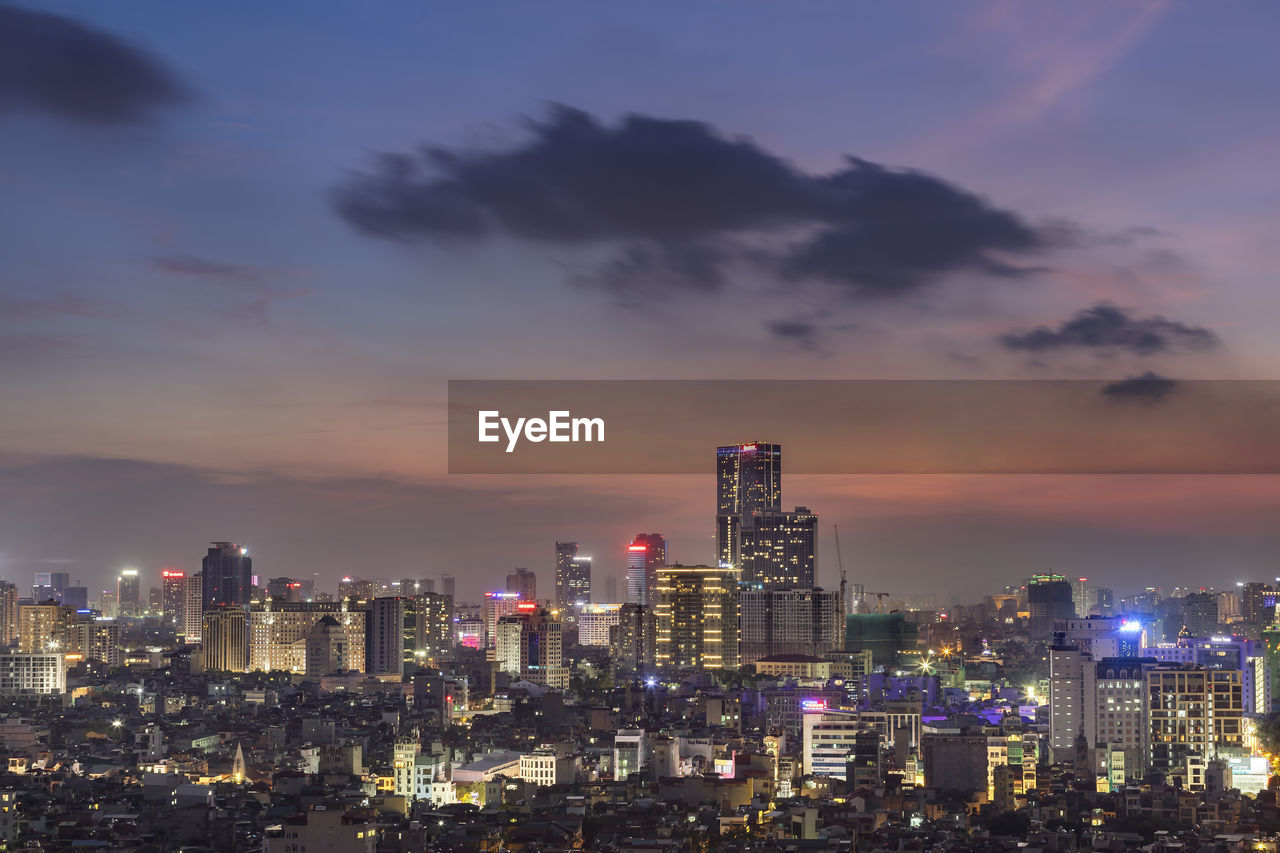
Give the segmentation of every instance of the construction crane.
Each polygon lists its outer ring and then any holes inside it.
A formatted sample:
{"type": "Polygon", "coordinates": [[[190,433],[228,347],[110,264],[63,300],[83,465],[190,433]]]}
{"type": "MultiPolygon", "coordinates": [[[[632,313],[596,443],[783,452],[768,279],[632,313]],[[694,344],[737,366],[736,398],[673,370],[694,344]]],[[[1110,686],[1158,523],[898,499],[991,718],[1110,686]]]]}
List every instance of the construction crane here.
{"type": "Polygon", "coordinates": [[[839,591],[842,609],[842,626],[846,620],[849,614],[849,601],[847,595],[847,581],[845,569],[842,559],[838,531],[838,525],[833,525],[838,565],[840,572],[840,584],[839,591]]]}

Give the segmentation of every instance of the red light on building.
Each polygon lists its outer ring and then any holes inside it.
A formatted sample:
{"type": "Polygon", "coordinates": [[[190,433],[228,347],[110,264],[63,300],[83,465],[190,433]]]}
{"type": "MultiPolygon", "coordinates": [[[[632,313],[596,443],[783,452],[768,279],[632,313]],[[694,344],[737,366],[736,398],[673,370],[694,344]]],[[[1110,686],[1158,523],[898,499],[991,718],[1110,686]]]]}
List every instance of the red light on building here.
{"type": "Polygon", "coordinates": [[[628,550],[633,552],[640,551],[647,551],[647,545],[629,545],[628,550]]]}
{"type": "Polygon", "coordinates": [[[174,570],[162,570],[162,578],[184,578],[186,572],[174,570]]]}
{"type": "Polygon", "coordinates": [[[516,607],[519,610],[525,611],[536,610],[538,605],[534,602],[518,602],[516,607]]]}

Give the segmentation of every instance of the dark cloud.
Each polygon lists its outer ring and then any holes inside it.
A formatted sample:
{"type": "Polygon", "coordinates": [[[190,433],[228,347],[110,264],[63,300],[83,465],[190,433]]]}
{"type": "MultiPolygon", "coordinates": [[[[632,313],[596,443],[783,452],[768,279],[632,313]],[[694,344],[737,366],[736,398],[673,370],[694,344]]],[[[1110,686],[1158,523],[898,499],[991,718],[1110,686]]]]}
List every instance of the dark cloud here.
{"type": "Polygon", "coordinates": [[[155,58],[111,34],[57,14],[31,11],[0,4],[0,115],[9,112],[42,113],[88,123],[131,123],[145,120],[156,110],[185,101],[188,94],[173,73],[155,58]]]}
{"type": "Polygon", "coordinates": [[[223,279],[244,282],[257,281],[260,277],[259,271],[249,267],[205,259],[188,255],[159,256],[151,261],[156,269],[170,274],[223,279]]]}
{"type": "Polygon", "coordinates": [[[776,320],[768,323],[767,327],[771,333],[777,337],[801,341],[812,341],[818,332],[817,326],[812,322],[800,320],[776,320]]]}
{"type": "Polygon", "coordinates": [[[1007,275],[1021,271],[1007,259],[1049,246],[1053,238],[982,198],[924,173],[894,170],[855,157],[829,175],[810,175],[745,138],[728,138],[706,123],[630,115],[611,126],[582,111],[557,105],[544,119],[528,122],[529,137],[519,145],[498,151],[428,148],[415,155],[382,155],[371,170],[351,176],[334,194],[335,209],[351,225],[367,235],[403,241],[424,239],[478,241],[502,235],[560,246],[622,246],[618,259],[600,270],[596,280],[604,289],[651,288],[655,279],[668,290],[710,290],[721,284],[726,263],[747,256],[746,250],[724,251],[727,238],[749,238],[756,247],[749,257],[766,259],[783,278],[822,280],[855,295],[894,295],[918,288],[947,273],[970,268],[1007,275]]]}
{"type": "Polygon", "coordinates": [[[575,283],[585,286],[604,289],[612,293],[624,304],[636,304],[647,298],[659,298],[670,292],[715,292],[725,284],[724,267],[731,255],[724,248],[708,243],[686,243],[668,244],[652,242],[628,244],[602,264],[575,277],[575,283]]]}
{"type": "Polygon", "coordinates": [[[1211,349],[1220,343],[1218,336],[1210,329],[1169,320],[1161,316],[1136,317],[1129,311],[1107,303],[1101,303],[1080,311],[1054,329],[1043,326],[1024,332],[1013,332],[1002,335],[999,340],[1008,350],[1036,352],[1066,349],[1092,349],[1103,353],[1125,351],[1141,356],[1180,350],[1197,351],[1211,349]]]}
{"type": "Polygon", "coordinates": [[[1161,376],[1151,371],[1147,371],[1140,375],[1104,385],[1100,393],[1108,399],[1119,401],[1132,400],[1152,404],[1162,401],[1177,388],[1179,382],[1161,376]]]}

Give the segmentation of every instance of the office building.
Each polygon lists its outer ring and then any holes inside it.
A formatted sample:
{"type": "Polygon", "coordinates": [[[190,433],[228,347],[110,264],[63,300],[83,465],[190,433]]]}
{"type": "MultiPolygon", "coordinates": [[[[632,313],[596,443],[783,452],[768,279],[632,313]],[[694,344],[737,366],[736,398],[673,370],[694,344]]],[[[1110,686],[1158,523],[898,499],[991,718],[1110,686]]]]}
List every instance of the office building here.
{"type": "Polygon", "coordinates": [[[39,572],[34,574],[32,594],[32,600],[38,603],[50,600],[61,602],[64,591],[70,584],[70,574],[65,572],[39,572]]]}
{"type": "Polygon", "coordinates": [[[1076,740],[1082,733],[1087,744],[1091,746],[1097,742],[1096,716],[1092,711],[1096,688],[1097,669],[1091,656],[1075,646],[1055,645],[1049,648],[1050,690],[1050,722],[1049,743],[1052,761],[1056,763],[1073,763],[1075,756],[1076,740]]]}
{"type": "Polygon", "coordinates": [[[661,670],[736,668],[739,664],[738,621],[738,573],[734,568],[675,564],[658,570],[655,606],[657,634],[656,665],[661,670]]]}
{"type": "Polygon", "coordinates": [[[304,671],[308,678],[318,678],[332,674],[339,674],[351,671],[362,671],[364,666],[364,639],[362,635],[357,643],[352,633],[333,615],[327,613],[314,622],[305,639],[304,671]]]}
{"type": "Polygon", "coordinates": [[[536,574],[525,568],[517,568],[514,572],[507,575],[506,580],[506,591],[517,595],[518,599],[522,601],[536,601],[536,574]]]}
{"type": "Polygon", "coordinates": [[[562,624],[547,611],[530,602],[522,602],[516,613],[502,617],[498,622],[496,644],[496,659],[501,670],[519,679],[546,686],[554,690],[563,691],[568,688],[568,673],[562,664],[562,624]]]}
{"type": "MultiPolygon", "coordinates": [[[[497,623],[500,619],[515,612],[518,604],[522,602],[516,592],[487,592],[483,604],[484,632],[484,647],[488,649],[496,648],[497,623]]],[[[528,603],[535,604],[531,599],[528,603]]]]}
{"type": "Polygon", "coordinates": [[[1114,777],[1140,779],[1145,772],[1146,670],[1158,665],[1154,659],[1142,657],[1106,657],[1096,662],[1093,682],[1094,694],[1088,704],[1092,713],[1094,738],[1088,745],[1106,750],[1101,756],[1095,755],[1093,771],[1097,774],[1107,775],[1109,783],[1115,781],[1114,777]],[[1114,753],[1119,750],[1124,758],[1117,763],[1114,753]],[[1099,757],[1105,757],[1105,766],[1098,761],[1099,757]]]}
{"type": "Polygon", "coordinates": [[[1060,631],[1055,631],[1055,644],[1075,646],[1096,659],[1107,657],[1130,657],[1138,655],[1142,644],[1143,631],[1140,623],[1120,617],[1070,618],[1058,624],[1060,631]]]}
{"type": "Polygon", "coordinates": [[[18,604],[18,620],[19,624],[17,650],[22,653],[31,654],[65,650],[69,626],[75,619],[76,611],[52,602],[40,604],[18,604]]]}
{"type": "Polygon", "coordinates": [[[203,573],[195,573],[185,577],[183,581],[183,594],[182,621],[178,626],[178,631],[183,637],[186,643],[192,644],[201,642],[203,623],[203,573]]]}
{"type": "Polygon", "coordinates": [[[1027,584],[1027,596],[1029,616],[1029,636],[1034,641],[1050,641],[1057,622],[1075,617],[1071,584],[1060,574],[1038,574],[1031,577],[1027,584]]]}
{"type": "Polygon", "coordinates": [[[406,643],[405,630],[408,601],[401,597],[382,597],[373,599],[368,614],[366,649],[366,665],[368,673],[379,674],[404,674],[406,647],[413,648],[406,643]]]}
{"type": "Polygon", "coordinates": [[[1244,621],[1259,630],[1271,624],[1275,618],[1275,590],[1272,585],[1258,582],[1250,582],[1244,584],[1241,590],[1241,615],[1244,621]]]}
{"type": "Polygon", "coordinates": [[[251,602],[253,588],[252,577],[252,561],[247,549],[230,542],[213,542],[202,562],[202,593],[204,610],[223,605],[246,606],[251,602]]]}
{"type": "Polygon", "coordinates": [[[416,664],[437,667],[452,654],[454,647],[453,596],[432,592],[421,592],[409,598],[408,613],[413,625],[406,627],[412,631],[410,651],[416,664]]]}
{"type": "Polygon", "coordinates": [[[23,696],[64,693],[66,689],[66,662],[63,653],[28,653],[0,652],[0,696],[23,696]]]}
{"type": "Polygon", "coordinates": [[[744,523],[748,523],[754,512],[781,510],[781,445],[758,442],[717,447],[717,518],[716,522],[717,556],[720,563],[740,567],[741,533],[744,523]]]}
{"type": "Polygon", "coordinates": [[[1096,589],[1088,581],[1087,577],[1078,577],[1071,580],[1073,608],[1076,616],[1085,617],[1091,615],[1096,605],[1096,589]]]}
{"type": "Polygon", "coordinates": [[[579,553],[578,542],[555,542],[555,553],[556,607],[562,615],[568,613],[577,603],[591,603],[591,557],[579,553]]]}
{"type": "Polygon", "coordinates": [[[1146,670],[1147,721],[1148,751],[1151,770],[1164,773],[1170,784],[1182,782],[1184,787],[1192,787],[1190,759],[1194,758],[1202,765],[1215,758],[1241,757],[1248,754],[1244,744],[1242,683],[1239,670],[1208,670],[1196,667],[1159,665],[1146,670]]]}
{"type": "Polygon", "coordinates": [[[753,663],[761,658],[776,655],[804,655],[820,657],[843,648],[843,620],[838,591],[826,591],[819,588],[804,589],[744,589],[740,591],[740,666],[753,663]]]}
{"type": "Polygon", "coordinates": [[[919,643],[919,627],[917,623],[910,621],[901,613],[881,614],[850,614],[846,619],[845,650],[851,652],[872,651],[872,666],[891,668],[899,666],[909,654],[916,651],[919,643]]]}
{"type": "Polygon", "coordinates": [[[123,569],[118,576],[117,595],[117,602],[121,616],[130,617],[142,616],[144,608],[140,598],[140,584],[139,573],[137,569],[123,569]]]}
{"type": "Polygon", "coordinates": [[[245,608],[233,605],[217,605],[205,611],[203,615],[202,638],[205,670],[211,672],[245,672],[248,668],[248,622],[245,608]]]}
{"type": "Polygon", "coordinates": [[[166,569],[161,571],[162,581],[162,598],[161,605],[165,622],[170,625],[176,626],[180,629],[185,625],[186,585],[186,573],[180,570],[174,570],[166,569]]]}
{"type": "Polygon", "coordinates": [[[1095,589],[1095,610],[1097,614],[1105,617],[1115,615],[1114,610],[1114,594],[1112,589],[1103,587],[1099,587],[1095,589]]]}
{"type": "Polygon", "coordinates": [[[365,672],[365,651],[367,612],[361,610],[347,611],[340,602],[292,602],[272,599],[265,603],[251,606],[248,616],[249,671],[304,673],[307,665],[308,639],[317,622],[328,616],[339,624],[344,634],[342,650],[345,669],[365,672]]]}
{"type": "Polygon", "coordinates": [[[654,671],[656,659],[656,619],[654,610],[639,604],[627,603],[619,607],[617,625],[610,627],[610,658],[615,669],[625,674],[645,675],[654,671]]]}
{"type": "Polygon", "coordinates": [[[1213,593],[1202,590],[1185,596],[1183,600],[1183,626],[1191,637],[1203,638],[1212,636],[1219,633],[1218,599],[1213,593]]]}
{"type": "Polygon", "coordinates": [[[62,594],[61,603],[65,606],[78,610],[89,610],[89,591],[87,587],[81,586],[68,586],[62,594]]]}
{"type": "Polygon", "coordinates": [[[6,581],[0,581],[0,648],[8,648],[17,644],[19,635],[18,602],[20,597],[16,585],[6,581]]]}
{"type": "Polygon", "coordinates": [[[667,542],[661,534],[653,533],[640,533],[634,538],[627,548],[627,602],[653,607],[657,604],[652,592],[657,583],[657,575],[660,568],[666,565],[667,557],[667,542]]]}
{"type": "Polygon", "coordinates": [[[577,612],[578,644],[586,646],[609,646],[612,628],[618,624],[623,604],[586,604],[577,612]]]}
{"type": "Polygon", "coordinates": [[[750,516],[744,516],[740,536],[738,562],[733,564],[740,567],[742,583],[751,588],[768,589],[812,588],[815,581],[817,558],[817,516],[804,507],[797,507],[793,513],[770,509],[754,511],[750,516]]]}

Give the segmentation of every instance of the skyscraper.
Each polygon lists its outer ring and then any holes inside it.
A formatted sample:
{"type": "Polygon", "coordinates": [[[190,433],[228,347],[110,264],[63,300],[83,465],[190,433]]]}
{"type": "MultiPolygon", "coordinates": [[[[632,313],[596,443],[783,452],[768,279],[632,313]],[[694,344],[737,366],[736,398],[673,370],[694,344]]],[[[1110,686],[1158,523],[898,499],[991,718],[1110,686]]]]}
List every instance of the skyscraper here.
{"type": "Polygon", "coordinates": [[[203,613],[202,638],[206,671],[246,672],[248,665],[248,633],[247,614],[244,607],[233,605],[217,605],[203,613]]]}
{"type": "Polygon", "coordinates": [[[118,577],[117,598],[121,616],[137,616],[142,614],[142,605],[140,599],[140,592],[139,573],[137,569],[123,569],[118,577]]]}
{"type": "Polygon", "coordinates": [[[1095,607],[1096,599],[1096,589],[1088,581],[1087,577],[1077,577],[1071,581],[1073,605],[1077,617],[1087,617],[1095,607]]]}
{"type": "Polygon", "coordinates": [[[497,628],[496,658],[502,670],[521,679],[562,691],[568,688],[568,674],[562,664],[562,640],[561,623],[545,610],[530,602],[522,602],[517,612],[503,617],[499,620],[497,628]]]}
{"type": "Polygon", "coordinates": [[[536,601],[536,574],[525,568],[517,568],[514,572],[507,575],[506,582],[506,592],[515,593],[521,601],[536,601]]]}
{"type": "Polygon", "coordinates": [[[817,560],[817,516],[804,507],[797,507],[794,512],[775,510],[755,510],[748,519],[744,517],[740,535],[740,551],[737,563],[733,564],[741,569],[741,581],[749,587],[760,589],[809,589],[814,586],[817,560]]]}
{"type": "Polygon", "coordinates": [[[366,665],[368,673],[379,674],[403,673],[406,647],[405,629],[407,599],[400,597],[382,597],[373,600],[368,619],[366,646],[366,665]]]}
{"type": "Polygon", "coordinates": [[[202,638],[203,618],[203,573],[195,573],[186,577],[183,584],[183,620],[177,627],[187,643],[200,643],[202,638]]]}
{"type": "Polygon", "coordinates": [[[563,616],[576,602],[591,603],[591,557],[579,554],[578,542],[556,542],[555,546],[556,606],[563,616]]]}
{"type": "Polygon", "coordinates": [[[209,609],[217,605],[228,604],[244,606],[250,603],[252,592],[252,561],[247,549],[230,542],[213,542],[202,562],[203,588],[203,609],[209,609]]]}
{"type": "Polygon", "coordinates": [[[755,511],[781,510],[781,445],[755,442],[717,448],[717,557],[721,563],[736,566],[740,564],[741,530],[755,511]]]}
{"type": "Polygon", "coordinates": [[[170,625],[177,626],[180,631],[185,623],[185,596],[186,576],[184,571],[167,569],[162,571],[162,606],[165,622],[170,625]]]}
{"type": "Polygon", "coordinates": [[[445,574],[441,576],[441,593],[452,598],[456,601],[456,582],[453,576],[445,574]]]}
{"type": "Polygon", "coordinates": [[[496,643],[497,623],[502,617],[515,612],[517,605],[520,601],[518,594],[513,592],[485,592],[483,615],[484,621],[484,640],[485,648],[492,649],[496,643]]]}
{"type": "Polygon", "coordinates": [[[1061,574],[1037,574],[1028,579],[1027,588],[1030,638],[1034,641],[1051,639],[1057,621],[1071,619],[1075,615],[1071,586],[1061,574]]]}
{"type": "Polygon", "coordinates": [[[760,658],[780,654],[797,654],[822,657],[843,647],[845,627],[837,590],[825,591],[821,589],[759,590],[745,589],[740,592],[740,665],[753,663],[760,658]]]}
{"type": "Polygon", "coordinates": [[[1214,594],[1203,591],[1186,595],[1183,602],[1184,608],[1183,626],[1192,637],[1210,637],[1217,633],[1219,621],[1218,614],[1218,601],[1214,594]]]}
{"type": "Polygon", "coordinates": [[[656,665],[660,670],[736,668],[739,664],[738,623],[738,571],[730,567],[688,566],[677,564],[659,569],[656,587],[656,628],[657,632],[656,665]]]}
{"type": "Polygon", "coordinates": [[[633,602],[621,605],[618,614],[618,623],[610,627],[610,657],[614,668],[624,673],[645,674],[654,671],[656,655],[656,621],[653,609],[633,602]]]}
{"type": "Polygon", "coordinates": [[[628,545],[627,601],[652,607],[656,603],[651,591],[656,587],[658,570],[667,562],[666,548],[667,544],[665,539],[661,534],[653,533],[647,534],[641,533],[628,545]]]}
{"type": "Polygon", "coordinates": [[[18,604],[19,596],[17,587],[13,584],[6,581],[0,581],[0,647],[6,647],[11,646],[17,642],[19,633],[18,604]]]}

